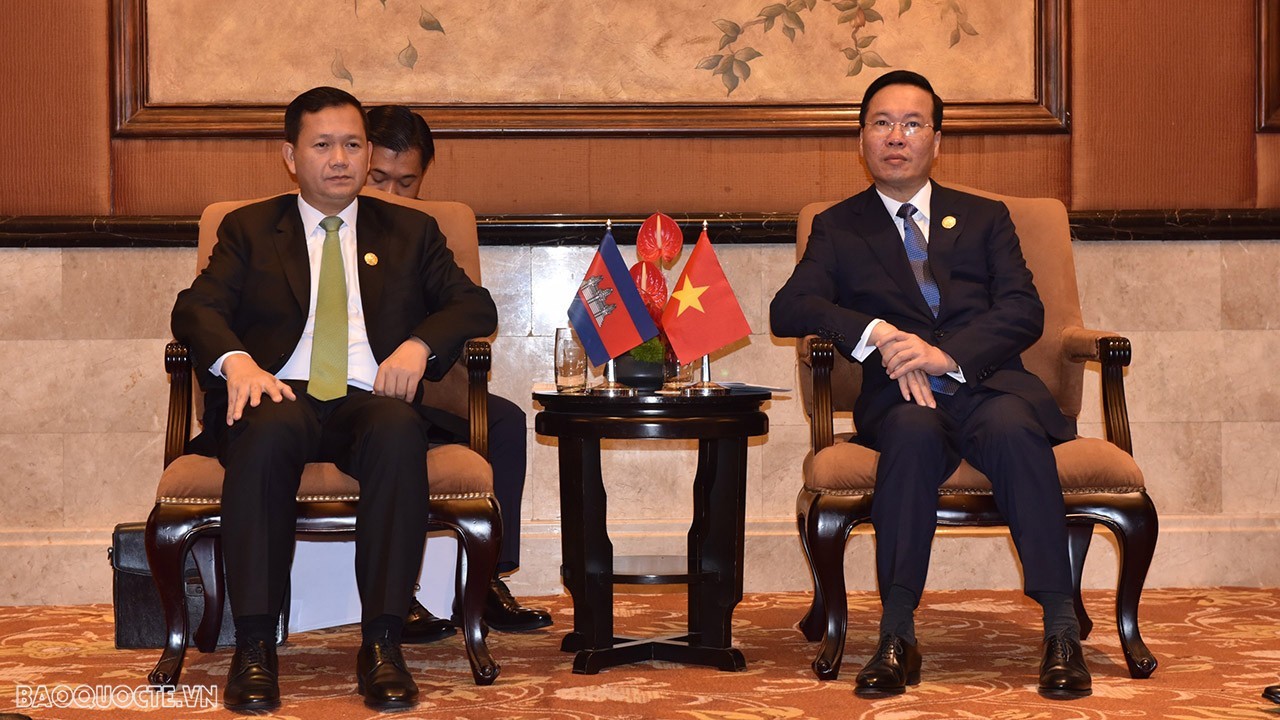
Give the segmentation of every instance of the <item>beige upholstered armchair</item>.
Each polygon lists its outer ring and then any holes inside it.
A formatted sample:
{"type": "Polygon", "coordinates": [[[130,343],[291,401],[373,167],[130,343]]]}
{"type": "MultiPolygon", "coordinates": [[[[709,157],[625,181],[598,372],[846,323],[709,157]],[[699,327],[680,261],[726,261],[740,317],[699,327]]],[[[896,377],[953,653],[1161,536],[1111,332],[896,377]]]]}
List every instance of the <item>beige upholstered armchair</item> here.
{"type": "MultiPolygon", "coordinates": [[[[220,545],[220,500],[224,471],[216,458],[184,453],[186,442],[192,436],[193,404],[202,397],[192,387],[192,368],[185,346],[171,342],[166,349],[165,364],[171,383],[164,464],[155,505],[148,519],[145,538],[148,560],[164,608],[166,636],[161,657],[148,679],[154,685],[175,685],[180,679],[191,618],[187,618],[183,565],[188,552],[194,557],[204,590],[204,615],[192,636],[203,653],[215,650],[224,606],[224,586],[220,545]]],[[[497,562],[502,523],[492,491],[492,471],[487,459],[487,377],[490,366],[489,343],[470,340],[462,358],[449,373],[426,393],[424,400],[470,420],[469,445],[432,446],[424,461],[430,484],[429,518],[432,528],[452,530],[459,538],[459,556],[467,558],[466,572],[458,578],[464,642],[476,684],[492,684],[500,669],[490,654],[481,631],[482,605],[497,562]]],[[[314,463],[306,466],[298,493],[297,533],[331,536],[354,533],[359,484],[331,463],[314,463]]],[[[382,199],[420,209],[436,218],[459,265],[475,283],[481,282],[476,223],[472,209],[458,202],[407,200],[368,189],[382,199]]],[[[254,201],[219,202],[208,207],[201,217],[197,270],[207,264],[221,220],[230,211],[254,201]]]]}
{"type": "MultiPolygon", "coordinates": [[[[1083,328],[1067,216],[1063,203],[1053,199],[1016,198],[961,188],[1006,202],[1022,243],[1022,249],[1046,310],[1043,338],[1023,354],[1024,365],[1043,379],[1067,417],[1078,417],[1082,404],[1084,362],[1100,362],[1106,440],[1081,437],[1054,447],[1065,500],[1077,612],[1085,638],[1093,626],[1079,596],[1083,566],[1095,524],[1108,528],[1118,540],[1120,564],[1116,601],[1117,629],[1131,676],[1147,678],[1158,664],[1141,639],[1137,616],[1140,597],[1159,530],[1156,510],[1145,490],[1143,475],[1133,459],[1123,384],[1123,368],[1130,363],[1130,341],[1118,335],[1083,328]]],[[[809,336],[798,343],[802,395],[811,421],[811,450],[803,463],[803,486],[797,498],[798,527],[815,585],[814,602],[799,627],[810,641],[822,640],[812,667],[820,679],[834,679],[839,673],[846,635],[847,607],[843,560],[846,542],[853,528],[870,520],[878,453],[834,434],[833,412],[851,410],[860,390],[860,366],[837,353],[830,341],[809,336]]],[[[939,488],[938,525],[1003,526],[986,478],[966,462],[939,488]]],[[[802,209],[797,228],[797,258],[803,255],[814,216],[835,203],[813,203],[802,209]]]]}

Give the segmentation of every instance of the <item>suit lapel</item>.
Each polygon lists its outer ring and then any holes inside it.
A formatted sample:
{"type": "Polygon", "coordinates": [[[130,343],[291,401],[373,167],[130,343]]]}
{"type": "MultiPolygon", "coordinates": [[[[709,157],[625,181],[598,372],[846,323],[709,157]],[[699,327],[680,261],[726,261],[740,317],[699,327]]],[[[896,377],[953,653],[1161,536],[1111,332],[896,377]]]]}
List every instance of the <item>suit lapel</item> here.
{"type": "Polygon", "coordinates": [[[309,310],[310,298],[310,265],[306,240],[297,204],[297,195],[291,194],[283,196],[284,205],[280,220],[277,225],[274,240],[284,273],[301,311],[305,317],[309,310]]]}
{"type": "Polygon", "coordinates": [[[928,263],[938,286],[941,299],[939,311],[940,318],[947,309],[947,301],[953,264],[952,258],[958,236],[964,227],[964,216],[957,201],[959,197],[947,188],[941,187],[934,183],[931,207],[929,240],[928,245],[928,263]]]}
{"type": "Polygon", "coordinates": [[[389,259],[385,250],[387,233],[377,201],[363,196],[358,199],[359,204],[357,222],[357,245],[356,258],[362,306],[367,325],[370,318],[381,318],[380,307],[386,267],[381,261],[389,259]]]}
{"type": "Polygon", "coordinates": [[[911,298],[917,310],[932,319],[932,315],[917,283],[896,225],[873,186],[862,194],[862,202],[854,211],[859,213],[865,241],[880,263],[884,266],[886,273],[899,287],[907,298],[911,298]]]}

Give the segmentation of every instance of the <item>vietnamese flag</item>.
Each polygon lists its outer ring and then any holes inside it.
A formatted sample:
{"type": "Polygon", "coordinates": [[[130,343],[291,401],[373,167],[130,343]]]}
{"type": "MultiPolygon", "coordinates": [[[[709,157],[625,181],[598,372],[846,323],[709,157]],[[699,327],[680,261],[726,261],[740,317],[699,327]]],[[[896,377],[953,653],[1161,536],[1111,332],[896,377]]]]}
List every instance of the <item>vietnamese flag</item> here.
{"type": "Polygon", "coordinates": [[[687,363],[749,335],[750,328],[730,285],[720,265],[704,228],[679,278],[663,313],[662,326],[672,347],[681,363],[687,363]]]}
{"type": "Polygon", "coordinates": [[[607,231],[568,311],[569,319],[593,365],[597,366],[630,350],[658,334],[658,330],[648,311],[619,251],[611,231],[607,231]]]}

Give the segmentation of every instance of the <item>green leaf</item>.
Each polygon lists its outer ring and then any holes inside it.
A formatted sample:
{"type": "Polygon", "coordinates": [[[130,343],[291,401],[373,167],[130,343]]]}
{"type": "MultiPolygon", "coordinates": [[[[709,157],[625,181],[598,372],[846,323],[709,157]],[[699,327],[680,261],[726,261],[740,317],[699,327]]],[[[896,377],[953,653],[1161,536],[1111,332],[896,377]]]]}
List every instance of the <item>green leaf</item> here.
{"type": "Polygon", "coordinates": [[[786,11],[785,5],[778,3],[774,3],[763,8],[760,12],[760,17],[770,18],[774,18],[780,15],[786,11]]]}
{"type": "Polygon", "coordinates": [[[859,14],[859,10],[853,9],[855,10],[844,11],[838,16],[837,23],[840,24],[851,22],[859,14]]]}
{"type": "Polygon", "coordinates": [[[742,33],[742,28],[736,23],[726,19],[718,19],[712,22],[718,28],[727,35],[731,35],[735,38],[742,33]]]}
{"type": "Polygon", "coordinates": [[[718,54],[705,57],[696,65],[696,69],[713,70],[718,66],[723,56],[723,55],[718,54]]]}
{"type": "Polygon", "coordinates": [[[418,57],[418,52],[410,40],[407,46],[398,54],[397,59],[402,66],[412,69],[416,64],[418,57]]]}
{"type": "Polygon", "coordinates": [[[727,95],[731,95],[734,90],[739,86],[739,78],[731,72],[727,72],[721,75],[723,83],[727,89],[727,95]]]}
{"type": "Polygon", "coordinates": [[[974,36],[978,35],[978,31],[968,22],[963,20],[959,22],[960,28],[967,34],[974,36]]]}
{"type": "Polygon", "coordinates": [[[805,27],[804,24],[803,19],[796,13],[788,11],[782,17],[784,25],[790,28],[797,29],[803,31],[805,27]]]}
{"type": "Polygon", "coordinates": [[[340,50],[335,50],[335,56],[330,66],[331,74],[336,78],[345,79],[354,87],[354,80],[352,75],[346,67],[343,61],[342,55],[340,50]]]}
{"type": "Polygon", "coordinates": [[[879,12],[869,8],[863,9],[867,22],[883,22],[883,17],[879,12]]]}
{"type": "Polygon", "coordinates": [[[748,62],[762,56],[763,54],[751,47],[747,47],[734,53],[735,59],[745,62],[748,62]]]}
{"type": "Polygon", "coordinates": [[[796,34],[795,29],[789,26],[784,26],[781,28],[784,35],[793,42],[795,38],[796,34]]]}
{"type": "Polygon", "coordinates": [[[444,28],[434,15],[422,8],[419,21],[419,25],[426,31],[431,31],[445,33],[444,28]]]}
{"type": "Polygon", "coordinates": [[[741,77],[744,81],[750,78],[751,68],[746,62],[739,60],[735,60],[733,65],[735,74],[741,77]]]}
{"type": "Polygon", "coordinates": [[[846,76],[855,76],[860,73],[864,66],[862,58],[858,56],[853,62],[846,76]]]}
{"type": "Polygon", "coordinates": [[[838,10],[843,11],[855,10],[858,6],[857,0],[841,0],[838,2],[834,3],[834,7],[838,10]]]}
{"type": "Polygon", "coordinates": [[[867,36],[858,40],[857,46],[860,48],[865,48],[871,45],[878,36],[873,35],[867,36]]]}
{"type": "Polygon", "coordinates": [[[842,48],[841,52],[848,58],[846,59],[853,60],[858,57],[860,53],[857,49],[850,47],[842,48]]]}
{"type": "Polygon", "coordinates": [[[889,66],[878,53],[871,51],[866,51],[861,54],[862,59],[868,67],[889,67],[889,66]]]}
{"type": "Polygon", "coordinates": [[[950,43],[949,47],[954,47],[960,40],[960,31],[958,27],[952,30],[950,38],[950,43]]]}
{"type": "Polygon", "coordinates": [[[912,0],[900,0],[899,5],[899,16],[906,13],[911,8],[912,0]]]}

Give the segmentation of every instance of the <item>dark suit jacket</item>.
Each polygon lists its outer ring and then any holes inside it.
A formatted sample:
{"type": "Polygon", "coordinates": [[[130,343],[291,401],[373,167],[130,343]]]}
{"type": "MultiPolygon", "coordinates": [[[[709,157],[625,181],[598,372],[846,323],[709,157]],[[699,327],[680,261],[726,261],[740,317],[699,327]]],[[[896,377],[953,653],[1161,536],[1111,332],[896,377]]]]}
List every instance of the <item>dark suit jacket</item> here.
{"type": "MultiPolygon", "coordinates": [[[[1023,367],[1020,357],[1042,334],[1044,312],[1005,204],[934,184],[930,213],[928,263],[940,288],[941,302],[938,317],[934,318],[918,287],[894,222],[873,186],[817,215],[804,255],[771,304],[771,326],[776,335],[798,337],[813,333],[831,340],[841,352],[850,355],[870,321],[880,318],[941,348],[957,362],[970,386],[990,388],[1028,399],[1046,430],[1058,441],[1075,437],[1074,424],[1062,414],[1043,382],[1023,367]],[[954,227],[943,227],[943,218],[955,217],[954,227]]],[[[903,402],[897,382],[889,378],[876,351],[863,362],[863,385],[854,410],[859,432],[873,438],[884,413],[894,404],[903,402]]]]}
{"type": "MultiPolygon", "coordinates": [[[[172,315],[173,336],[190,348],[198,380],[206,395],[205,430],[225,427],[226,399],[225,380],[208,372],[212,363],[231,350],[245,351],[267,372],[278,372],[293,352],[306,324],[310,299],[310,265],[295,193],[287,194],[237,209],[224,218],[208,265],[189,288],[179,294],[172,315]]],[[[412,209],[361,195],[357,221],[357,257],[360,289],[368,337],[374,358],[379,364],[412,335],[426,342],[432,353],[424,380],[439,380],[454,364],[468,339],[487,336],[496,326],[496,308],[487,290],[472,283],[455,261],[434,218],[412,209]],[[372,265],[363,259],[371,252],[379,259],[372,265]]],[[[462,420],[431,408],[421,409],[426,419],[453,431],[462,420]]]]}

